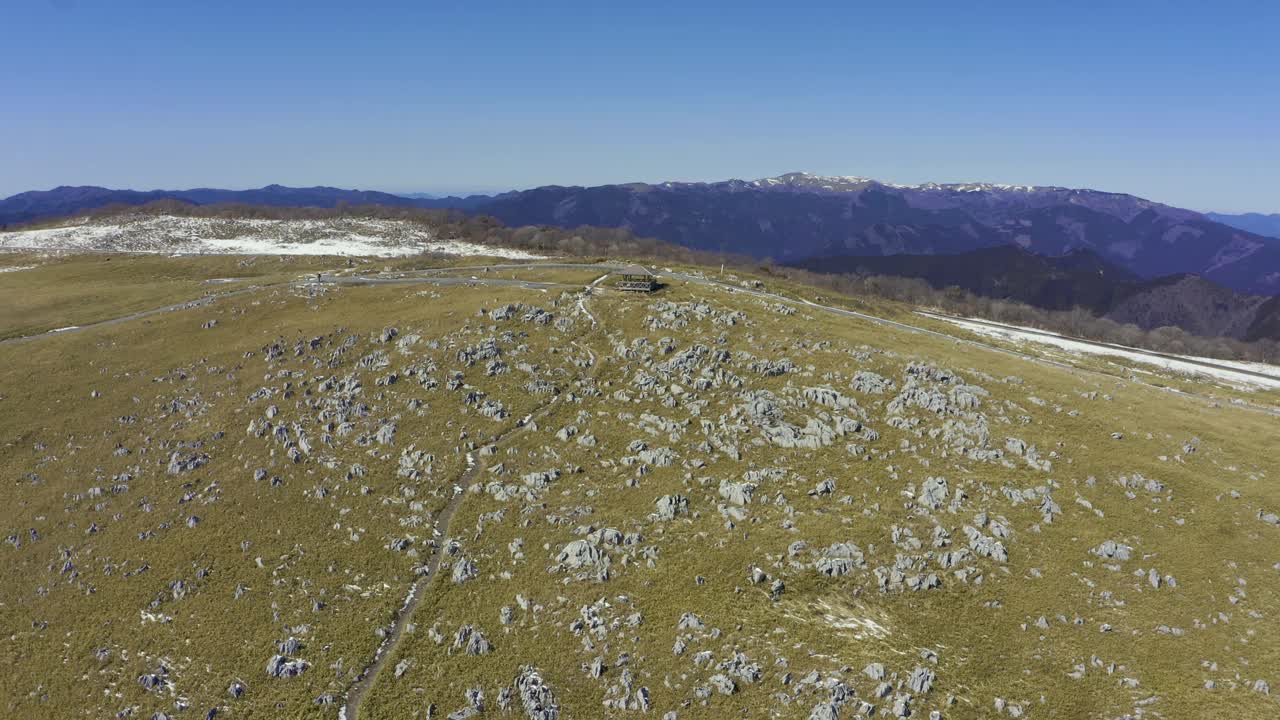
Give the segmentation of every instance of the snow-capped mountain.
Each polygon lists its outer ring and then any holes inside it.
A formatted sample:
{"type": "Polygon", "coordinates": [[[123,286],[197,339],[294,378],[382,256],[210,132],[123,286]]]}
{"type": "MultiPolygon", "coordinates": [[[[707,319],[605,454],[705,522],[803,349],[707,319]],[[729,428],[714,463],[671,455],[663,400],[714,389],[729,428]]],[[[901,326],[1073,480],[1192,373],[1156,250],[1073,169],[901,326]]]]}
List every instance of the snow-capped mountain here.
{"type": "Polygon", "coordinates": [[[784,261],[839,255],[950,254],[1010,243],[1042,255],[1055,256],[1086,249],[1143,277],[1195,272],[1239,291],[1280,295],[1280,248],[1260,236],[1212,221],[1201,214],[1127,194],[1075,188],[980,183],[900,185],[858,176],[822,176],[796,172],[762,179],[575,187],[550,186],[496,196],[474,208],[511,224],[591,225],[627,228],[635,233],[703,250],[731,252],[784,261]]]}

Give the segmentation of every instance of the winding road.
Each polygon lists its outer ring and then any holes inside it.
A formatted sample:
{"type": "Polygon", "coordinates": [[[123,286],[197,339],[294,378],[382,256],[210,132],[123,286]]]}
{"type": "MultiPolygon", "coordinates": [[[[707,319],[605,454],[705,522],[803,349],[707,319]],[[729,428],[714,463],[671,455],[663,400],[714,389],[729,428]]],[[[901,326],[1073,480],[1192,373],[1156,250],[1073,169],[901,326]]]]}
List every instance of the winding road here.
{"type": "Polygon", "coordinates": [[[255,292],[266,288],[284,286],[292,283],[277,283],[268,285],[257,285],[195,299],[129,314],[80,326],[61,328],[31,335],[9,338],[0,340],[0,345],[23,343],[38,339],[64,335],[71,333],[118,324],[162,313],[195,308],[231,297],[255,292]]]}

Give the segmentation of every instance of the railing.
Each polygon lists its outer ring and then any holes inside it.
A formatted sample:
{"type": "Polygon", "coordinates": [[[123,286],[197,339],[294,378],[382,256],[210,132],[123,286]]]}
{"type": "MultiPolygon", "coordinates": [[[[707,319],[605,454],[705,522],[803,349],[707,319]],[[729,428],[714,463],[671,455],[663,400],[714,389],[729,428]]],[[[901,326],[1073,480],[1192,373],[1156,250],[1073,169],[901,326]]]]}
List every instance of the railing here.
{"type": "Polygon", "coordinates": [[[620,290],[642,292],[651,292],[655,287],[654,281],[650,280],[629,280],[625,279],[616,283],[615,287],[620,290]]]}

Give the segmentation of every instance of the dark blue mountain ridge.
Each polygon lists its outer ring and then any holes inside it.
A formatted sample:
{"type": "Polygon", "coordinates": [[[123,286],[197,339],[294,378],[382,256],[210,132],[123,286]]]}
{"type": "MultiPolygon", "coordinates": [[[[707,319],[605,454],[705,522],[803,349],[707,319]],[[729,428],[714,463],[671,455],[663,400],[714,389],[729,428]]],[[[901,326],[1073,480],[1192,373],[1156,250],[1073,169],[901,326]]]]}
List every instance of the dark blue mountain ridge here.
{"type": "Polygon", "coordinates": [[[1229,226],[1244,230],[1280,241],[1280,213],[1267,214],[1257,213],[1229,214],[1208,212],[1204,214],[1206,218],[1229,226]]]}
{"type": "Polygon", "coordinates": [[[352,190],[323,186],[296,188],[273,184],[261,188],[242,190],[232,190],[213,188],[196,188],[184,190],[118,190],[95,186],[61,186],[48,190],[23,192],[0,201],[0,227],[10,226],[77,214],[111,205],[140,205],[161,200],[175,200],[200,205],[229,203],[283,207],[308,207],[331,208],[343,204],[359,205],[364,204],[405,207],[434,208],[464,208],[481,200],[488,200],[489,196],[437,198],[410,198],[378,191],[352,190]]]}
{"type": "Polygon", "coordinates": [[[139,204],[168,198],[198,204],[235,203],[277,206],[334,207],[343,203],[454,209],[490,215],[511,226],[533,225],[614,227],[700,250],[748,255],[790,263],[813,257],[952,254],[1011,244],[1044,256],[1061,256],[1084,249],[1143,278],[1190,272],[1237,291],[1257,295],[1280,295],[1280,244],[1256,233],[1217,222],[1203,214],[1122,193],[1060,187],[971,183],[892,184],[861,177],[789,173],[771,178],[709,182],[632,183],[596,186],[546,186],[489,196],[410,198],[383,192],[322,187],[294,188],[275,185],[249,190],[196,189],[139,191],[86,187],[67,187],[24,193],[0,201],[0,225],[10,225],[81,212],[112,204],[139,204]]]}
{"type": "Polygon", "coordinates": [[[1144,278],[1191,272],[1244,293],[1280,295],[1280,249],[1262,236],[1214,222],[1199,213],[1126,194],[1083,189],[974,183],[895,185],[858,177],[831,177],[792,173],[773,178],[702,183],[623,184],[592,187],[549,186],[498,196],[474,208],[511,225],[547,224],[568,227],[587,225],[627,228],[634,233],[703,250],[734,252],[791,263],[810,257],[844,255],[952,254],[999,245],[1015,245],[1049,257],[1086,249],[1144,278]]]}

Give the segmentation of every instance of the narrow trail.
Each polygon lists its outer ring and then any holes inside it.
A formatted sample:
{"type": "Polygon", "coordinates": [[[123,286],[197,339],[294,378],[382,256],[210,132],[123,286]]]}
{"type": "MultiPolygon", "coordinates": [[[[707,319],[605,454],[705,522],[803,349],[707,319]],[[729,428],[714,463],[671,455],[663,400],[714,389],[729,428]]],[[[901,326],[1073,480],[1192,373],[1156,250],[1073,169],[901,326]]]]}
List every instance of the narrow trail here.
{"type": "MultiPolygon", "coordinates": [[[[468,453],[468,467],[454,484],[454,493],[440,513],[435,518],[432,526],[433,536],[439,540],[426,564],[426,572],[415,581],[404,604],[394,618],[391,629],[378,648],[372,661],[362,672],[348,691],[339,714],[339,720],[357,720],[362,703],[388,662],[395,654],[411,621],[433,578],[437,575],[446,547],[451,521],[465,496],[465,491],[484,466],[468,453]]],[[[521,432],[553,409],[558,396],[553,396],[549,401],[537,408],[516,425],[495,436],[485,447],[496,447],[504,440],[521,432]]]]}
{"type": "Polygon", "coordinates": [[[577,308],[591,320],[592,328],[595,329],[598,325],[596,318],[586,307],[585,301],[596,287],[609,276],[607,273],[597,278],[587,285],[577,299],[577,308]]]}
{"type": "Polygon", "coordinates": [[[430,284],[445,286],[476,286],[513,287],[542,290],[560,287],[581,287],[575,284],[496,278],[441,276],[437,275],[425,276],[401,277],[343,276],[320,275],[318,282],[325,284],[352,285],[430,284]]]}

